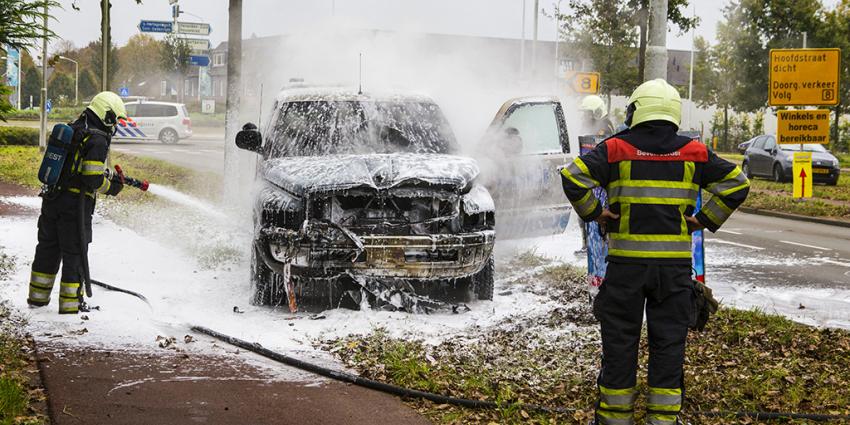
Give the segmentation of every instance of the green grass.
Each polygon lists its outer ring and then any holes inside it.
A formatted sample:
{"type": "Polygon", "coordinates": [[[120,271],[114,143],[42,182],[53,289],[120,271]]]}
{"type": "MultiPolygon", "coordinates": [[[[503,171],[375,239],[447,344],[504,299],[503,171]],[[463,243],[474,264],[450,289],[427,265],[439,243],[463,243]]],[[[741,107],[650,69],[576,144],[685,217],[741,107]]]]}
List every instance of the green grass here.
{"type": "Polygon", "coordinates": [[[21,185],[33,188],[38,188],[41,186],[37,176],[38,167],[40,166],[42,156],[37,147],[11,146],[0,146],[0,181],[21,185]]]}
{"type": "Polygon", "coordinates": [[[850,153],[838,153],[834,155],[838,158],[841,167],[844,168],[850,168],[850,153]]]}
{"type": "MultiPolygon", "coordinates": [[[[43,398],[42,392],[29,386],[30,379],[29,375],[36,366],[32,354],[32,343],[21,333],[25,322],[19,316],[13,315],[9,308],[4,303],[0,301],[0,425],[32,425],[45,423],[47,419],[42,412],[35,411],[31,404],[43,398]]],[[[0,265],[0,272],[6,273],[11,263],[5,262],[0,265]]]]}
{"type": "MultiPolygon", "coordinates": [[[[207,199],[215,199],[220,192],[221,177],[212,173],[199,173],[161,160],[143,157],[116,152],[111,152],[111,163],[120,165],[127,176],[142,180],[147,179],[152,183],[170,186],[182,191],[192,193],[207,199]]],[[[42,187],[37,177],[37,172],[40,165],[42,156],[37,147],[11,146],[0,146],[0,181],[17,184],[33,188],[42,187]]],[[[137,200],[146,195],[131,188],[126,188],[119,196],[126,200],[137,200]]]]}
{"type": "MultiPolygon", "coordinates": [[[[489,328],[470,329],[468,334],[448,338],[434,345],[420,341],[390,337],[386,329],[377,329],[365,336],[354,335],[327,343],[324,347],[365,377],[417,389],[465,398],[496,401],[501,407],[495,410],[475,410],[411,400],[412,405],[437,424],[533,423],[586,423],[596,399],[595,382],[599,359],[599,335],[588,308],[570,311],[574,304],[588,304],[583,293],[583,272],[570,267],[547,267],[536,276],[552,290],[552,297],[564,306],[542,316],[515,316],[489,328]],[[570,414],[547,414],[519,409],[525,403],[578,409],[570,414]],[[566,328],[580,329],[564,334],[566,328]],[[561,310],[568,312],[558,318],[561,310]]],[[[772,411],[843,414],[850,414],[850,345],[850,331],[813,328],[760,312],[722,308],[703,333],[690,333],[686,357],[687,410],[772,411]]],[[[640,361],[639,386],[646,393],[647,342],[644,330],[640,361]]],[[[731,424],[748,423],[736,419],[708,418],[689,415],[691,423],[731,424]]],[[[765,421],[760,423],[808,423],[804,421],[765,421]]],[[[642,406],[646,401],[641,397],[637,405],[642,406]]]]}
{"type": "MultiPolygon", "coordinates": [[[[837,186],[832,186],[820,184],[813,184],[813,194],[815,199],[826,199],[845,202],[850,202],[850,175],[845,174],[840,176],[837,186]]],[[[751,190],[763,190],[779,192],[790,195],[792,192],[792,182],[779,183],[759,178],[753,178],[751,181],[751,190]]]]}

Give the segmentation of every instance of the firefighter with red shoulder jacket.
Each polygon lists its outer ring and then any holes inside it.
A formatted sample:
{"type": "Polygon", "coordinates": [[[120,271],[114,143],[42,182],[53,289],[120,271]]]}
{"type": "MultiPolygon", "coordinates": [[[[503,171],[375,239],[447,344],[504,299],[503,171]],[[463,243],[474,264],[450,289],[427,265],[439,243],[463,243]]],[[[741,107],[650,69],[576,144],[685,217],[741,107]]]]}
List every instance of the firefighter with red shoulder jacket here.
{"type": "Polygon", "coordinates": [[[127,119],[123,101],[117,94],[108,91],[97,94],[77,120],[70,124],[74,135],[74,151],[69,153],[56,186],[42,192],[42,206],[38,224],[38,242],[33,263],[29,288],[28,304],[33,307],[48,306],[57,273],[62,269],[59,293],[59,314],[75,314],[79,312],[82,296],[81,281],[84,277],[85,248],[91,241],[91,221],[97,193],[114,196],[122,190],[123,184],[119,176],[105,178],[105,163],[114,129],[119,119],[127,119]]]}
{"type": "Polygon", "coordinates": [[[720,158],[699,141],[677,135],[681,114],[681,100],[677,90],[661,78],[641,84],[630,97],[626,115],[628,129],[611,137],[561,170],[564,193],[584,221],[595,220],[608,231],[609,247],[606,277],[594,302],[594,314],[601,324],[603,359],[598,381],[599,398],[593,424],[634,424],[634,404],[637,397],[637,372],[638,350],[644,313],[647,317],[649,344],[647,425],[677,425],[684,398],[683,367],[687,332],[697,319],[694,305],[696,293],[691,277],[691,232],[706,228],[714,233],[744,201],[749,191],[749,181],[737,166],[720,158]],[[605,187],[610,207],[605,210],[590,189],[605,187]],[[694,216],[699,188],[713,194],[694,216]]]}

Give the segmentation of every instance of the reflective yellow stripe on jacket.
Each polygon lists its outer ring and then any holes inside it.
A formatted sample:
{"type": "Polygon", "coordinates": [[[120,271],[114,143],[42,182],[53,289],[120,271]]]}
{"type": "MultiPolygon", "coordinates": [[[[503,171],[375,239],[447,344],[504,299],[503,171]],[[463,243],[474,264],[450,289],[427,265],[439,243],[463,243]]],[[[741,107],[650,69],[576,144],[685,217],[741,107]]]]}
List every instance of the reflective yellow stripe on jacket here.
{"type": "Polygon", "coordinates": [[[606,188],[611,204],[620,203],[619,229],[611,229],[609,236],[609,255],[633,258],[692,258],[691,238],[683,215],[678,234],[631,234],[629,227],[632,204],[653,205],[676,205],[682,214],[687,206],[695,207],[700,187],[694,183],[695,164],[691,161],[683,162],[684,170],[682,181],[631,179],[632,162],[627,160],[618,162],[619,179],[612,181],[606,188]]]}

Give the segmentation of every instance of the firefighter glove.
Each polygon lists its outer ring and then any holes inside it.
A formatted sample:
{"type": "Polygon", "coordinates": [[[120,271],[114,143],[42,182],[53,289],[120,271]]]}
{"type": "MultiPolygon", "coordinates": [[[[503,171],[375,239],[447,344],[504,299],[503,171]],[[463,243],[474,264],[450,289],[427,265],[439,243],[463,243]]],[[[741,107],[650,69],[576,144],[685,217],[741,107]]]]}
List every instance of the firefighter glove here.
{"type": "Polygon", "coordinates": [[[713,296],[712,290],[702,282],[695,280],[693,281],[695,293],[695,305],[696,309],[695,314],[695,319],[692,323],[691,329],[698,331],[703,331],[711,315],[717,312],[719,308],[719,303],[713,296]]]}
{"type": "Polygon", "coordinates": [[[109,189],[104,194],[111,196],[115,196],[123,190],[124,185],[120,176],[114,173],[110,179],[109,178],[110,184],[109,189]]]}

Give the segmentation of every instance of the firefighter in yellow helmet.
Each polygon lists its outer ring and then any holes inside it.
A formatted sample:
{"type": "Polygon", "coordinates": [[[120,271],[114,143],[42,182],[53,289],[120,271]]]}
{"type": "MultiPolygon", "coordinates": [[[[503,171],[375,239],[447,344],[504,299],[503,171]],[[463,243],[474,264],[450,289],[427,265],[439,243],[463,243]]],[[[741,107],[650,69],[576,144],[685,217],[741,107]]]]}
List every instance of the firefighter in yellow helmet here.
{"type": "Polygon", "coordinates": [[[691,278],[691,232],[705,228],[715,232],[745,199],[749,190],[749,181],[737,166],[720,158],[698,141],[677,134],[681,116],[681,101],[677,90],[661,78],[641,84],[630,97],[626,117],[628,129],[600,143],[593,151],[581,156],[561,171],[565,194],[583,220],[595,220],[607,229],[609,248],[606,276],[593,305],[594,314],[601,324],[603,359],[598,381],[599,399],[593,424],[634,424],[634,404],[637,397],[637,358],[644,312],[647,319],[649,344],[647,425],[672,425],[680,423],[678,416],[683,404],[683,367],[686,337],[690,326],[695,326],[695,288],[691,278]],[[601,186],[607,191],[609,206],[606,210],[591,191],[601,186]],[[699,188],[713,194],[694,215],[699,188]]]}
{"type": "Polygon", "coordinates": [[[115,196],[122,190],[123,185],[118,176],[108,179],[104,177],[105,164],[112,136],[119,119],[126,119],[125,105],[118,95],[109,91],[97,94],[77,120],[69,124],[73,131],[71,148],[56,186],[44,189],[41,194],[43,198],[41,212],[38,222],[38,239],[29,286],[28,304],[34,308],[48,305],[56,276],[61,266],[61,276],[59,294],[59,314],[78,314],[82,297],[81,283],[84,276],[85,258],[88,244],[91,240],[91,218],[98,193],[115,196]]]}
{"type": "Polygon", "coordinates": [[[605,103],[603,99],[596,95],[588,95],[582,99],[578,109],[582,112],[582,122],[580,127],[582,135],[589,135],[609,137],[614,133],[614,126],[608,118],[608,111],[605,103]]]}

